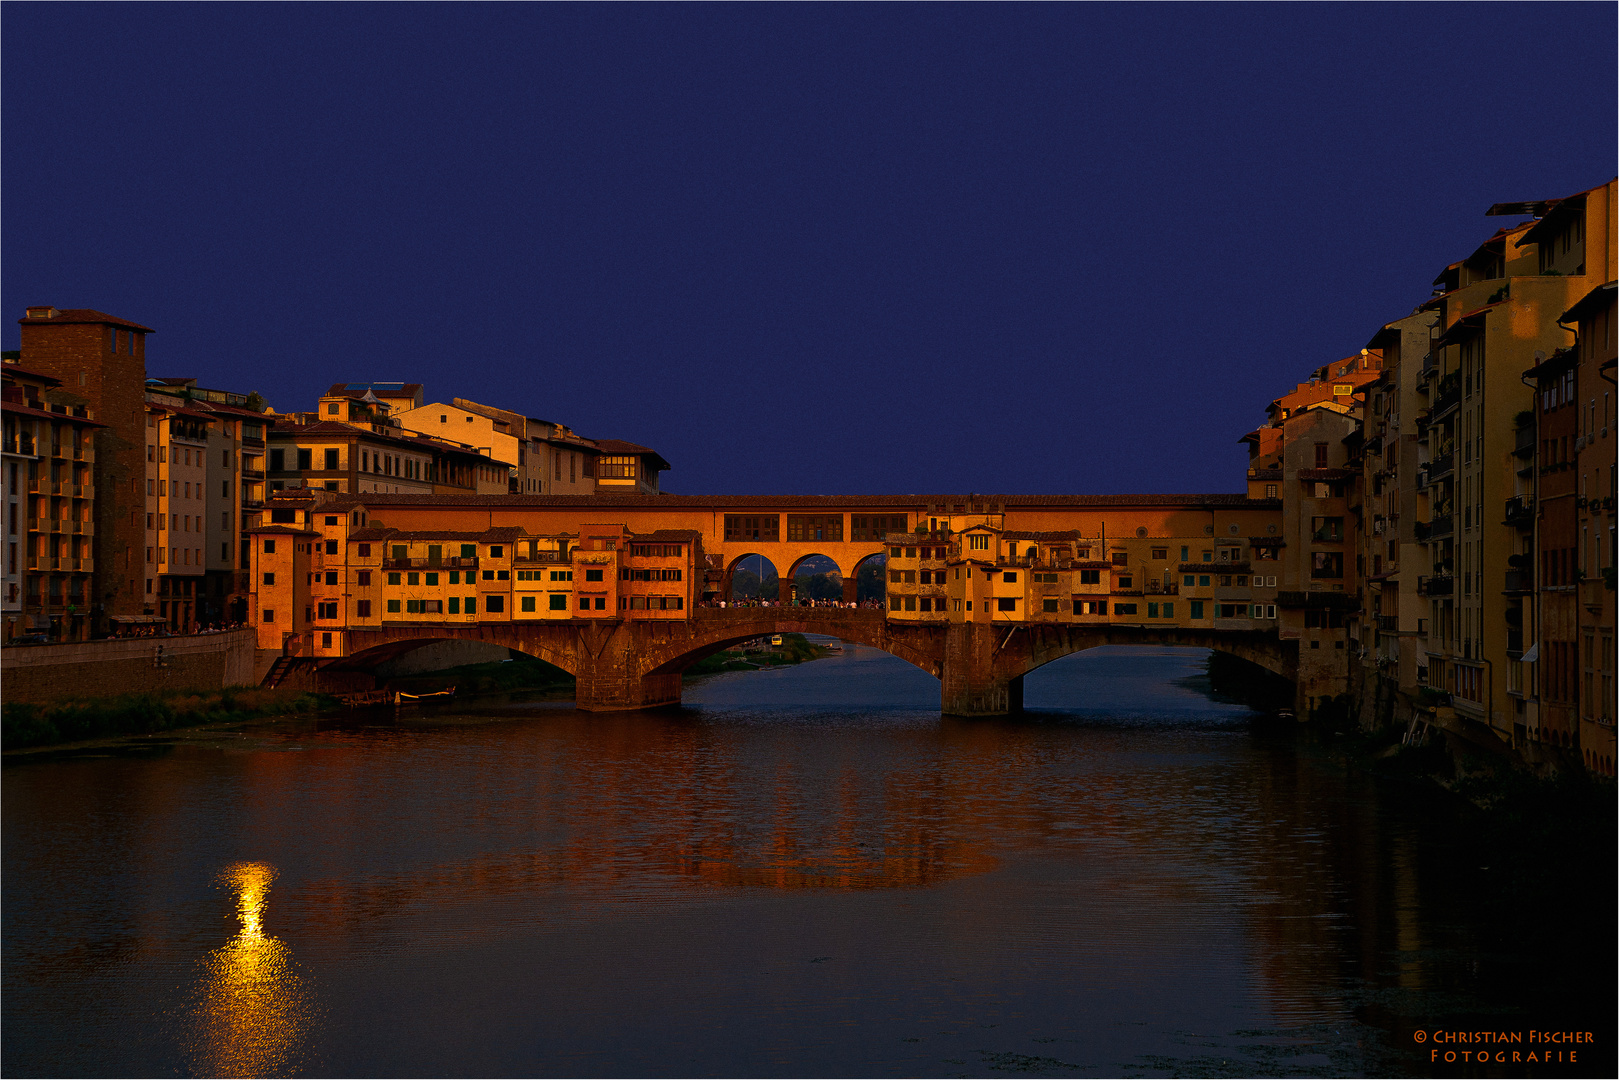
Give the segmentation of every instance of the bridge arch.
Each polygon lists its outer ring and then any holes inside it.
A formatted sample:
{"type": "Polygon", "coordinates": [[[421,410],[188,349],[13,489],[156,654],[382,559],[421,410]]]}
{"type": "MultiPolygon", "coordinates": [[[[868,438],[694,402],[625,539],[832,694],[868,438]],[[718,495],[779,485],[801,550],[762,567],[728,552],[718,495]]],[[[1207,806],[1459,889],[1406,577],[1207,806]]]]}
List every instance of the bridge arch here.
{"type": "MultiPolygon", "coordinates": [[[[793,560],[786,576],[781,579],[783,585],[797,585],[801,571],[807,571],[812,581],[815,574],[828,574],[827,567],[836,574],[839,582],[844,581],[843,572],[836,560],[824,554],[812,552],[799,555],[793,560]]],[[[836,596],[828,595],[816,599],[842,599],[843,591],[840,585],[836,596]]]]}
{"type": "Polygon", "coordinates": [[[1006,670],[1009,677],[1020,678],[1058,659],[1095,648],[1113,645],[1132,645],[1206,648],[1242,659],[1290,681],[1296,680],[1296,642],[1281,642],[1273,631],[1218,631],[1179,627],[1160,628],[1127,626],[1063,627],[1060,632],[1034,624],[1025,624],[1013,632],[1029,633],[1028,647],[1014,652],[1018,659],[1006,670]]]}
{"type": "Polygon", "coordinates": [[[874,648],[899,658],[937,678],[942,678],[940,654],[928,627],[904,628],[891,627],[881,611],[870,609],[808,608],[745,608],[722,612],[708,612],[708,616],[740,616],[729,618],[704,618],[705,625],[690,637],[648,654],[638,667],[638,676],[678,675],[695,662],[741,642],[779,633],[804,633],[825,635],[874,648]]]}
{"type": "Polygon", "coordinates": [[[348,632],[351,645],[348,655],[324,665],[322,671],[331,672],[373,670],[382,664],[420,648],[444,641],[476,641],[516,651],[546,662],[572,675],[577,675],[580,665],[577,651],[555,634],[523,633],[529,624],[497,624],[459,627],[406,626],[372,630],[352,630],[348,632]]]}

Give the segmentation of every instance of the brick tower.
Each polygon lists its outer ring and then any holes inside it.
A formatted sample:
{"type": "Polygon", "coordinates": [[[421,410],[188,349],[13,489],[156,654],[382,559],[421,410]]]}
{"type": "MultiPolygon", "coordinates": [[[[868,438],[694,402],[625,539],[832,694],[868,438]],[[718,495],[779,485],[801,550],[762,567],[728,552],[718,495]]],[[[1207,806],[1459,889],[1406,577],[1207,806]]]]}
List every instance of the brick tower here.
{"type": "Polygon", "coordinates": [[[61,380],[60,392],[81,399],[93,419],[106,426],[96,430],[92,476],[95,489],[93,516],[94,599],[90,602],[93,630],[106,631],[108,615],[141,614],[144,600],[142,588],[145,498],[144,431],[144,339],[149,327],[94,310],[30,306],[20,321],[22,365],[61,380]]]}

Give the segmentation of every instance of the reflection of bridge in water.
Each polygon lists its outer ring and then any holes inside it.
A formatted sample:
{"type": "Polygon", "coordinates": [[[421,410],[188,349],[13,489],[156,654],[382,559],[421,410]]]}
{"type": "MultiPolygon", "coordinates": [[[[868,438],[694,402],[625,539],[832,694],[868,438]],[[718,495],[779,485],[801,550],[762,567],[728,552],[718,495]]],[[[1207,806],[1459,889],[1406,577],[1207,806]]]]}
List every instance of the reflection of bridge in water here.
{"type": "Polygon", "coordinates": [[[349,630],[351,655],[322,669],[332,686],[405,652],[435,641],[464,640],[510,648],[552,664],[576,677],[579,707],[594,710],[632,709],[679,702],[682,672],[698,660],[757,637],[790,632],[825,635],[883,650],[921,668],[941,681],[941,710],[950,715],[993,715],[1021,709],[1023,676],[1047,663],[1080,651],[1107,645],[1163,645],[1207,648],[1228,653],[1290,680],[1296,677],[1297,641],[1280,641],[1275,630],[1222,630],[1168,625],[1161,627],[1131,625],[922,623],[891,620],[882,609],[793,606],[695,609],[686,619],[665,621],[519,622],[464,625],[390,623],[378,628],[349,630]]]}

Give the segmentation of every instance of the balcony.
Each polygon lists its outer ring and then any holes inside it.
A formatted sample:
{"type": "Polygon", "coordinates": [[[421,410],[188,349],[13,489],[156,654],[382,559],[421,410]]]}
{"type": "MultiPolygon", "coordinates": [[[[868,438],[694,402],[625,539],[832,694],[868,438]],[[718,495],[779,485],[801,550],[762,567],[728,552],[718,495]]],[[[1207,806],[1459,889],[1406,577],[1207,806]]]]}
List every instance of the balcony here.
{"type": "Polygon", "coordinates": [[[241,478],[248,480],[257,480],[261,481],[265,479],[265,472],[261,469],[243,467],[240,471],[241,478]]]}
{"type": "Polygon", "coordinates": [[[1527,569],[1510,569],[1505,572],[1503,594],[1508,596],[1523,595],[1532,591],[1534,587],[1532,570],[1527,569]]]}
{"type": "Polygon", "coordinates": [[[1398,615],[1377,615],[1375,618],[1377,627],[1380,632],[1393,634],[1398,632],[1398,615]]]}
{"type": "Polygon", "coordinates": [[[1168,583],[1149,581],[1144,584],[1144,594],[1149,596],[1160,595],[1178,595],[1180,585],[1174,582],[1168,583]]]}
{"type": "Polygon", "coordinates": [[[1418,576],[1417,591],[1419,595],[1432,597],[1453,595],[1454,589],[1454,579],[1452,575],[1418,576]]]}
{"type": "Polygon", "coordinates": [[[1431,541],[1447,538],[1453,535],[1454,529],[1454,517],[1447,512],[1441,517],[1437,517],[1428,524],[1427,539],[1431,541]]]}
{"type": "Polygon", "coordinates": [[[1454,469],[1454,454],[1446,453],[1430,462],[1425,467],[1426,483],[1431,485],[1440,481],[1452,473],[1454,469]]]}
{"type": "Polygon", "coordinates": [[[1506,500],[1504,525],[1513,526],[1520,528],[1529,528],[1533,526],[1535,515],[1535,499],[1533,495],[1519,495],[1506,500]]]}
{"type": "Polygon", "coordinates": [[[1536,451],[1536,430],[1533,425],[1517,428],[1513,453],[1518,457],[1532,457],[1536,451]]]}
{"type": "Polygon", "coordinates": [[[450,557],[434,560],[423,558],[386,558],[382,560],[382,568],[386,570],[476,570],[479,560],[475,557],[450,557]]]}

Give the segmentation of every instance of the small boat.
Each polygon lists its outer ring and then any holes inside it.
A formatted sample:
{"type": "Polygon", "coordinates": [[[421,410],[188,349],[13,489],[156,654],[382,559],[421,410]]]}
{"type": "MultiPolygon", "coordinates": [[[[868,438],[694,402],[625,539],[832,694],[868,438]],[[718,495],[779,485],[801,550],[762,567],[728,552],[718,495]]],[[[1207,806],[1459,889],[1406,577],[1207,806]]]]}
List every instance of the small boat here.
{"type": "Polygon", "coordinates": [[[444,703],[453,699],[456,691],[455,685],[444,690],[421,694],[415,694],[401,691],[395,692],[395,704],[416,703],[444,703]]]}

